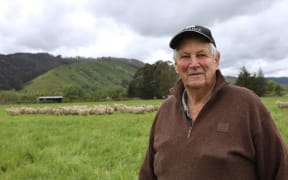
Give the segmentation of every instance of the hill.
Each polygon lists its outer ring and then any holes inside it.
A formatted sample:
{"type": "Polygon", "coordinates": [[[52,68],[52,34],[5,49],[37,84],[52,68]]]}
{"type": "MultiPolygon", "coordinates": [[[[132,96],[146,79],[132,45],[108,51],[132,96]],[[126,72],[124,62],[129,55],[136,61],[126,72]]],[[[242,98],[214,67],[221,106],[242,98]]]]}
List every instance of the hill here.
{"type": "Polygon", "coordinates": [[[129,84],[138,68],[144,65],[142,62],[135,60],[131,60],[120,58],[100,58],[98,59],[91,59],[84,61],[80,61],[65,65],[60,66],[51,70],[27,83],[25,85],[21,92],[28,94],[47,95],[51,95],[62,94],[65,89],[73,87],[79,87],[84,90],[85,90],[84,94],[91,94],[104,97],[114,92],[128,87],[129,84]]]}
{"type": "Polygon", "coordinates": [[[229,76],[225,76],[226,81],[227,81],[232,84],[235,84],[237,77],[229,76]]]}
{"type": "Polygon", "coordinates": [[[16,54],[0,55],[0,90],[8,90],[13,89],[20,90],[24,84],[47,72],[52,69],[60,66],[65,64],[69,64],[79,62],[101,60],[108,60],[106,61],[112,60],[128,64],[133,67],[138,68],[143,66],[142,62],[135,59],[131,59],[110,57],[91,58],[79,57],[63,58],[60,56],[54,56],[47,53],[14,53],[16,54]]]}
{"type": "Polygon", "coordinates": [[[274,77],[267,77],[268,80],[272,80],[279,84],[284,86],[284,87],[288,89],[288,77],[276,77],[278,78],[274,77]]]}
{"type": "MultiPolygon", "coordinates": [[[[265,77],[266,80],[271,80],[277,83],[278,84],[282,85],[283,87],[288,88],[288,77],[265,77]]],[[[229,76],[225,76],[225,79],[232,84],[234,84],[236,82],[237,78],[238,77],[229,76]]]]}
{"type": "Polygon", "coordinates": [[[17,54],[1,55],[0,53],[0,89],[5,90],[14,89],[18,90],[22,87],[25,82],[29,81],[42,74],[52,69],[61,65],[71,63],[70,59],[64,59],[60,57],[55,57],[47,53],[38,53],[34,54],[30,53],[15,53],[17,54]]]}

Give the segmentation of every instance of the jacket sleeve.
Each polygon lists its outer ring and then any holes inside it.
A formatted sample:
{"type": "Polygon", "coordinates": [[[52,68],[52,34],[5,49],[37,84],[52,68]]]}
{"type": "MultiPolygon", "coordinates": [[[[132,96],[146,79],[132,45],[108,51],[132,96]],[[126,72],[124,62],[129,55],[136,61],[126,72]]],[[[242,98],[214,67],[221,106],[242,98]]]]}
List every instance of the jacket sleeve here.
{"type": "Polygon", "coordinates": [[[158,114],[157,114],[154,120],[154,122],[151,129],[150,134],[149,143],[144,160],[144,161],[140,170],[139,176],[139,180],[157,180],[157,178],[155,174],[154,173],[154,156],[155,152],[153,148],[154,138],[154,129],[156,122],[156,120],[158,116],[158,114]]]}
{"type": "Polygon", "coordinates": [[[288,158],[287,145],[281,137],[279,132],[270,115],[267,115],[265,119],[261,123],[261,127],[255,136],[254,140],[256,152],[256,161],[257,172],[259,180],[288,180],[288,158]]]}

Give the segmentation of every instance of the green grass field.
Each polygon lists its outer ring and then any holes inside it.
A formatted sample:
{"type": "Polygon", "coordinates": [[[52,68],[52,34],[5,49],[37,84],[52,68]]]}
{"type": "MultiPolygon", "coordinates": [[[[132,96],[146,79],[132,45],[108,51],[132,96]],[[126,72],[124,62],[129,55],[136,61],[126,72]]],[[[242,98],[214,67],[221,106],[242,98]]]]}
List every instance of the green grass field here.
{"type": "MultiPolygon", "coordinates": [[[[1,105],[0,111],[0,179],[9,180],[22,179],[20,180],[31,179],[67,179],[71,180],[76,179],[123,180],[137,179],[139,169],[143,159],[147,144],[150,127],[156,113],[146,113],[143,115],[139,115],[115,112],[111,115],[77,116],[73,115],[66,116],[44,115],[27,115],[11,116],[5,113],[5,109],[9,107],[18,107],[15,105],[1,105]]],[[[280,98],[262,98],[263,101],[271,112],[274,119],[278,127],[286,142],[288,142],[288,109],[278,109],[275,104],[275,100],[280,100],[280,98]]],[[[162,102],[158,100],[145,101],[136,100],[132,101],[113,102],[97,103],[98,104],[109,104],[120,103],[128,105],[151,104],[159,104],[162,102]]],[[[32,105],[25,105],[31,107],[44,107],[48,104],[34,104],[32,105]]],[[[49,106],[65,106],[73,104],[49,104],[49,106]]],[[[88,103],[88,105],[93,105],[96,103],[88,103]]],[[[284,100],[288,101],[288,96],[284,100]]]]}

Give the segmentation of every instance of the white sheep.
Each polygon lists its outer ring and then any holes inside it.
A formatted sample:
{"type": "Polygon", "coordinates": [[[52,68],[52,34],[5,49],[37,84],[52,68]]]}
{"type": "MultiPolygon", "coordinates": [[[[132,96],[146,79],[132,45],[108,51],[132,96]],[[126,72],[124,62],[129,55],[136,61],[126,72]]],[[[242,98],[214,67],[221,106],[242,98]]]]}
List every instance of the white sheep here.
{"type": "Polygon", "coordinates": [[[288,108],[288,102],[278,101],[276,101],[277,106],[280,108],[288,108]]]}
{"type": "Polygon", "coordinates": [[[20,115],[21,113],[20,109],[18,108],[8,108],[7,110],[6,108],[6,112],[10,115],[14,115],[12,116],[16,115],[20,115]]]}

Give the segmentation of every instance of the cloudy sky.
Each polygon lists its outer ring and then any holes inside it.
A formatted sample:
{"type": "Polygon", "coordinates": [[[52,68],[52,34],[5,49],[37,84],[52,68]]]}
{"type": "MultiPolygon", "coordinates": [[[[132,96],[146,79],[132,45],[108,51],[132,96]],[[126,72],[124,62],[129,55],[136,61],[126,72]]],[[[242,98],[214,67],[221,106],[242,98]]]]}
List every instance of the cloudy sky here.
{"type": "Polygon", "coordinates": [[[114,56],[119,57],[135,58],[148,63],[153,63],[159,60],[172,60],[172,51],[167,47],[171,37],[185,26],[197,24],[210,27],[216,41],[217,46],[221,53],[221,69],[225,75],[238,75],[241,67],[245,66],[250,72],[256,72],[261,68],[266,76],[288,76],[288,0],[220,0],[216,1],[206,0],[197,1],[193,0],[88,0],[0,0],[0,54],[7,54],[19,52],[47,52],[54,55],[61,55],[65,57],[81,56],[86,57],[114,56]]]}

